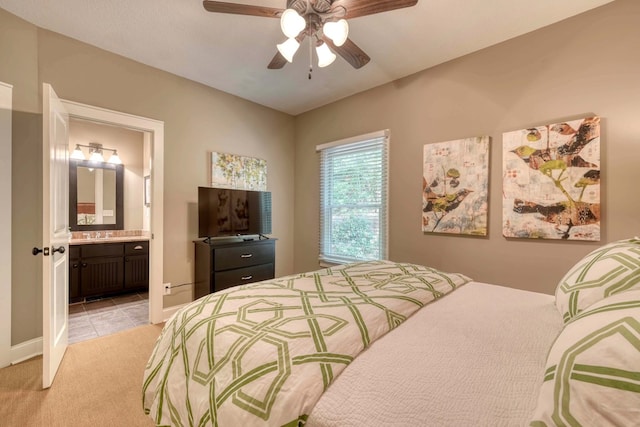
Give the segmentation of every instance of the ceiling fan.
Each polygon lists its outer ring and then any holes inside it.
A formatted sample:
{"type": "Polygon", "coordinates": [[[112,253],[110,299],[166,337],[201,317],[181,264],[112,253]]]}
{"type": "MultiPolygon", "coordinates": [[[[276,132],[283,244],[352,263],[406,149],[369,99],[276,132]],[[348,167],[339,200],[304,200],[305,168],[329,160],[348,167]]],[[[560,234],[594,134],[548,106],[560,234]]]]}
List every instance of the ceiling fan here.
{"type": "Polygon", "coordinates": [[[279,18],[281,22],[281,27],[288,40],[276,46],[278,51],[268,65],[268,69],[281,69],[287,62],[291,62],[302,41],[308,37],[310,41],[310,48],[315,45],[318,58],[318,67],[330,65],[336,57],[335,52],[355,68],[359,69],[370,61],[370,57],[348,38],[348,19],[404,8],[416,5],[418,0],[287,0],[286,9],[281,9],[259,6],[208,0],[204,0],[203,5],[206,10],[212,12],[279,18]]]}

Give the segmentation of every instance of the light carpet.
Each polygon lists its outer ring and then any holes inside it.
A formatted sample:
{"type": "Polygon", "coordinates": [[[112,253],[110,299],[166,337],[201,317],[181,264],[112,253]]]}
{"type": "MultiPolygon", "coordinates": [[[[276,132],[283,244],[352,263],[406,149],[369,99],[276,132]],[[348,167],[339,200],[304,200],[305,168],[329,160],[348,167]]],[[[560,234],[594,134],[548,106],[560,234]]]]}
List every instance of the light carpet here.
{"type": "Polygon", "coordinates": [[[155,425],[142,411],[142,387],[143,371],[163,325],[146,325],[111,335],[74,344],[69,346],[51,388],[42,391],[42,357],[37,357],[0,370],[0,425],[5,427],[24,426],[70,427],[79,426],[108,426],[147,427],[155,425]]]}

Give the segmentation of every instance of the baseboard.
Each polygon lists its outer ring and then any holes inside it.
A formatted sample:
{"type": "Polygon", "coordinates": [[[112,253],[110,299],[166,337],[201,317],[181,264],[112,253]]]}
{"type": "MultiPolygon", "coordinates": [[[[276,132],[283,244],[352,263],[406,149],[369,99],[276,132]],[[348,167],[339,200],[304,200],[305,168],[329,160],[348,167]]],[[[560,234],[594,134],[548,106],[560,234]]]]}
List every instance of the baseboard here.
{"type": "Polygon", "coordinates": [[[43,354],[43,337],[38,337],[13,346],[11,348],[10,352],[11,364],[16,364],[26,360],[43,354]]]}
{"type": "Polygon", "coordinates": [[[190,303],[185,303],[183,304],[182,304],[163,309],[163,321],[165,322],[176,312],[190,303]]]}
{"type": "MultiPolygon", "coordinates": [[[[16,364],[31,358],[42,355],[43,351],[43,337],[38,337],[13,346],[11,347],[10,354],[10,364],[16,364]]],[[[163,321],[168,320],[176,311],[189,304],[187,303],[163,309],[163,321]]]]}

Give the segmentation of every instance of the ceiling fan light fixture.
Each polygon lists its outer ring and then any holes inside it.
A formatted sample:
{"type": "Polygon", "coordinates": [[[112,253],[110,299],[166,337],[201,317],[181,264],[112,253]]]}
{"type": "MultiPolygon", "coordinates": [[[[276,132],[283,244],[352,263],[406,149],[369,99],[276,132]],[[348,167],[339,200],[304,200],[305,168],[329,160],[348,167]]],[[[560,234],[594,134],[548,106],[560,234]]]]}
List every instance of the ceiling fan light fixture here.
{"type": "Polygon", "coordinates": [[[281,17],[281,28],[284,34],[289,38],[295,38],[301,31],[305,29],[306,25],[306,21],[303,17],[299,15],[297,11],[293,9],[286,9],[283,13],[281,17]]]}
{"type": "Polygon", "coordinates": [[[320,68],[325,67],[329,65],[335,61],[336,56],[329,48],[325,42],[315,47],[318,58],[318,65],[320,68]]]}
{"type": "Polygon", "coordinates": [[[345,19],[341,19],[337,21],[331,21],[324,23],[323,28],[323,32],[327,37],[331,39],[336,46],[342,46],[345,42],[348,37],[349,27],[347,22],[345,19]]]}
{"type": "Polygon", "coordinates": [[[282,43],[277,45],[278,50],[286,60],[290,63],[293,61],[293,57],[297,51],[300,45],[298,41],[294,38],[290,38],[282,43]]]}

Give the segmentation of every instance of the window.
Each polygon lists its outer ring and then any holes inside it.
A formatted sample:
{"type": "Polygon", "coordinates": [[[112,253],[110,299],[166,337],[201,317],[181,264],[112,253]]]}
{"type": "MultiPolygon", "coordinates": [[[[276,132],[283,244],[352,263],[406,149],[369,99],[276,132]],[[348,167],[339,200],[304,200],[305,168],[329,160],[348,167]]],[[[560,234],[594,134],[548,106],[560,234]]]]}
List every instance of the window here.
{"type": "Polygon", "coordinates": [[[387,249],[388,135],[388,131],[382,131],[321,145],[316,148],[320,153],[320,262],[343,263],[362,260],[387,259],[387,249]]]}

